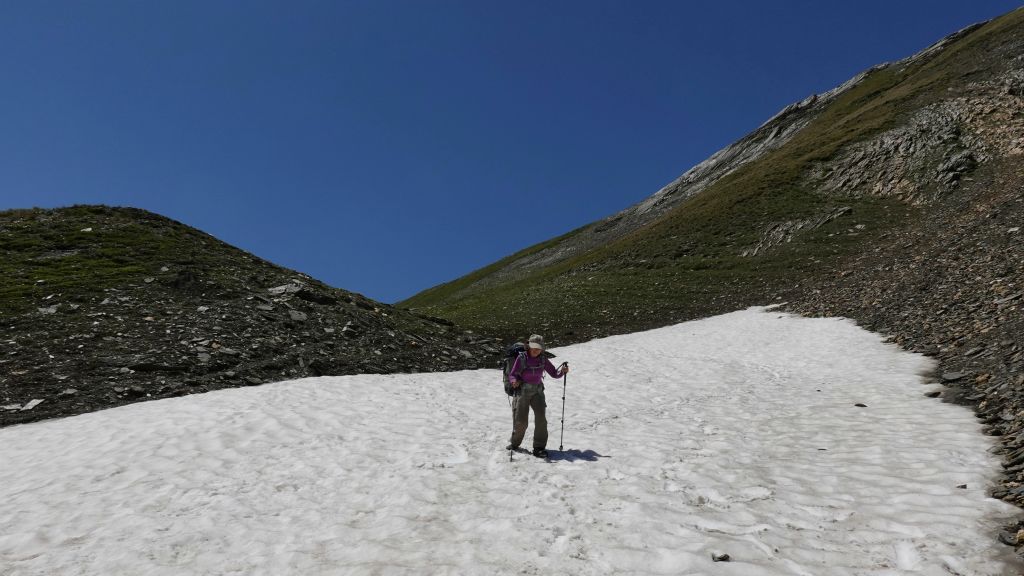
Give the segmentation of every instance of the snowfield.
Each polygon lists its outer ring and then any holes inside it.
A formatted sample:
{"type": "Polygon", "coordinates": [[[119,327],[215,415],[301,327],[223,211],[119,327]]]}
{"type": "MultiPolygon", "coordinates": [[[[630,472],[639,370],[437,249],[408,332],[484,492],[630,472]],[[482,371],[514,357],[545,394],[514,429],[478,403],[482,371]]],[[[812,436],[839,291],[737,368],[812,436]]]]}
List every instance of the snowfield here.
{"type": "MultiPolygon", "coordinates": [[[[552,350],[572,366],[566,386],[564,452],[552,452],[551,462],[502,450],[511,430],[511,412],[495,369],[437,374],[315,378],[158,401],[0,430],[0,575],[194,575],[446,574],[973,575],[1018,574],[1024,569],[995,537],[1000,526],[1019,517],[1019,510],[985,495],[1000,466],[970,409],[923,397],[930,360],[901,351],[846,320],[804,318],[753,308],[724,316],[552,350]]],[[[562,381],[548,381],[549,449],[558,450],[562,381]]]]}

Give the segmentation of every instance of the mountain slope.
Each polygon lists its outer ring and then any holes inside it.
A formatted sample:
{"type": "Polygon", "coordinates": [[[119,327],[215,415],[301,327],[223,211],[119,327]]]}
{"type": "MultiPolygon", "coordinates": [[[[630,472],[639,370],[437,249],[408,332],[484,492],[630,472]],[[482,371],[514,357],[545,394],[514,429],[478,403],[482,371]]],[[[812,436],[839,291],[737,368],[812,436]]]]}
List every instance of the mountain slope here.
{"type": "MultiPolygon", "coordinates": [[[[749,136],[758,153],[731,153],[747,160],[721,173],[695,194],[677,193],[685,198],[656,218],[606,242],[587,246],[576,239],[596,236],[620,214],[516,254],[478,272],[418,295],[400,304],[509,338],[541,330],[555,345],[646,328],[772,302],[786,302],[788,309],[806,314],[850,317],[906,348],[938,359],[935,377],[950,385],[943,397],[973,403],[991,435],[999,437],[1006,473],[992,495],[1024,506],[1024,160],[1024,8],[960,32],[906,60],[874,68],[836,92],[784,143],[767,151],[749,136]]],[[[621,214],[637,213],[666,195],[662,192],[621,214]]]]}
{"type": "Polygon", "coordinates": [[[79,206],[54,210],[15,210],[0,213],[0,400],[0,426],[77,413],[143,400],[312,375],[438,371],[494,365],[494,342],[466,333],[445,321],[412,314],[324,284],[302,274],[272,264],[173,220],[138,209],[79,206]]]}
{"type": "Polygon", "coordinates": [[[985,112],[988,106],[1010,110],[1020,98],[1013,91],[1020,81],[1021,9],[994,21],[962,30],[907,60],[873,68],[831,92],[789,107],[745,138],[702,163],[647,200],[620,213],[514,255],[467,276],[416,295],[399,305],[430,312],[479,329],[497,330],[506,336],[518,335],[546,321],[552,328],[565,326],[564,342],[627,331],[801,293],[794,285],[842,269],[842,263],[875,243],[882,235],[911,225],[926,214],[929,206],[959,199],[970,173],[1017,154],[1011,133],[1021,125],[1019,117],[998,118],[985,112]]]}

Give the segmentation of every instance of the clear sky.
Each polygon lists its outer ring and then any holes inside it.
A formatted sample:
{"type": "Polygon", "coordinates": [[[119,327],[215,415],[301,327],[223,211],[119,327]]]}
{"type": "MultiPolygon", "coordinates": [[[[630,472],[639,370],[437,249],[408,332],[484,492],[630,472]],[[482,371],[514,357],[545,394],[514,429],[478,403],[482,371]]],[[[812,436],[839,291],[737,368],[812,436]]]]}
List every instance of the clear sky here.
{"type": "Polygon", "coordinates": [[[958,28],[1016,9],[1020,1],[907,0],[811,1],[486,1],[482,0],[254,1],[10,1],[0,2],[0,209],[100,203],[145,208],[187,223],[267,259],[387,303],[396,301],[631,205],[754,128],[789,103],[831,88],[874,64],[909,56],[958,28]]]}

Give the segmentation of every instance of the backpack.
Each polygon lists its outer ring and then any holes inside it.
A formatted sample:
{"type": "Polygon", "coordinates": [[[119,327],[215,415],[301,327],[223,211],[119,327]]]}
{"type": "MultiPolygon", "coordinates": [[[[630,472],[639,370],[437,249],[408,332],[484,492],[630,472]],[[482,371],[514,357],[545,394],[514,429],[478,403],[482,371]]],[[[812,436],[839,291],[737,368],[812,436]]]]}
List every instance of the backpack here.
{"type": "Polygon", "coordinates": [[[518,342],[511,345],[506,349],[505,354],[501,362],[503,377],[504,390],[508,396],[513,396],[517,395],[517,389],[512,389],[509,377],[512,366],[517,358],[523,357],[524,359],[521,365],[525,365],[526,346],[518,342]]]}

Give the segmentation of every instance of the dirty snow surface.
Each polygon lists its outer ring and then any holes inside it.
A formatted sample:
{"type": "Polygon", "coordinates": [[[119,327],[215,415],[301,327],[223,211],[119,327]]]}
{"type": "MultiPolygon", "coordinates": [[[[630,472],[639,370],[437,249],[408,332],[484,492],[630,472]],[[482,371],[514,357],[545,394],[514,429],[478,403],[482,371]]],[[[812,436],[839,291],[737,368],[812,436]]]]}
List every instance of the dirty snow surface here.
{"type": "Polygon", "coordinates": [[[875,574],[993,575],[1019,572],[1009,550],[995,541],[999,526],[1016,518],[1017,510],[984,495],[999,466],[969,409],[924,397],[928,359],[902,352],[844,319],[804,319],[760,308],[553,350],[574,368],[566,380],[564,450],[558,452],[562,381],[547,382],[551,461],[504,451],[512,420],[497,371],[307,379],[139,404],[85,415],[0,430],[0,575],[359,574],[573,574],[856,575],[875,574]]]}

